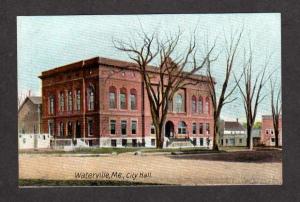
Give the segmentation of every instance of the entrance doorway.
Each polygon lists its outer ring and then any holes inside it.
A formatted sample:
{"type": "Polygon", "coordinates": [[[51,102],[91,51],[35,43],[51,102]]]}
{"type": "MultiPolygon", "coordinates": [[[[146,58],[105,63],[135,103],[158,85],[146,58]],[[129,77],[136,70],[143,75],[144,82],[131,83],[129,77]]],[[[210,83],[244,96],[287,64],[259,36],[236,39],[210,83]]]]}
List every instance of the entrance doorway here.
{"type": "Polygon", "coordinates": [[[76,138],[81,138],[81,126],[79,121],[77,121],[76,124],[76,138]]]}
{"type": "Polygon", "coordinates": [[[174,138],[174,125],[171,121],[167,121],[165,127],[165,136],[169,138],[174,138]]]}

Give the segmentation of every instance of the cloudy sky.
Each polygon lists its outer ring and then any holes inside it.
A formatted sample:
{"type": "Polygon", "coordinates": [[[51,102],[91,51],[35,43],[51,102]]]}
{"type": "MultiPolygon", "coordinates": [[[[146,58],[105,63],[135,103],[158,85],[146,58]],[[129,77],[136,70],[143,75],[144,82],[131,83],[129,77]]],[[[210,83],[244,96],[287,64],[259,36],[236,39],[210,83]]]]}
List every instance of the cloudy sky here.
{"type": "MultiPolygon", "coordinates": [[[[214,75],[218,85],[223,79],[225,63],[224,56],[224,38],[229,39],[231,34],[243,29],[243,37],[239,47],[237,59],[235,63],[234,70],[236,74],[240,74],[244,48],[248,51],[249,43],[252,47],[254,56],[254,65],[255,74],[259,73],[264,63],[266,56],[271,55],[268,72],[274,72],[272,76],[277,82],[279,87],[281,83],[281,34],[280,13],[270,13],[268,14],[203,14],[175,15],[126,15],[80,16],[24,16],[17,17],[17,40],[18,62],[18,91],[19,95],[31,90],[32,94],[37,95],[41,95],[41,82],[38,76],[44,71],[62,65],[97,56],[105,57],[124,60],[129,60],[126,54],[115,49],[112,43],[112,39],[120,39],[124,41],[128,41],[134,39],[142,28],[148,34],[156,32],[161,36],[174,33],[179,29],[184,32],[177,51],[181,51],[186,48],[191,34],[196,30],[197,45],[199,50],[199,59],[203,50],[203,45],[207,40],[210,44],[217,38],[217,45],[215,49],[215,54],[220,54],[219,59],[213,66],[214,75]]],[[[245,121],[241,98],[238,89],[233,96],[239,98],[234,102],[225,106],[221,117],[230,120],[234,120],[238,118],[245,121]]],[[[259,108],[258,119],[261,114],[270,114],[270,98],[268,95],[261,104],[259,108]]],[[[269,94],[269,82],[264,90],[262,94],[269,94]]]]}

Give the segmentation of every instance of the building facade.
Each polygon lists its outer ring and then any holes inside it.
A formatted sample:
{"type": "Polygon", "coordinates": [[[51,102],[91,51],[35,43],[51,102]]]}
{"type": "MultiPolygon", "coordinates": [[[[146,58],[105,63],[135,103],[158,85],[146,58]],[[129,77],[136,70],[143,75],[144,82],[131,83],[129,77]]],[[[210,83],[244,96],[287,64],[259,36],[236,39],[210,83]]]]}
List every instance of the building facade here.
{"type": "Polygon", "coordinates": [[[21,134],[36,134],[41,133],[41,128],[42,112],[41,107],[42,109],[42,99],[41,97],[33,96],[27,96],[20,107],[18,111],[18,133],[21,134]]]}
{"type": "MultiPolygon", "coordinates": [[[[96,57],[42,72],[40,77],[42,81],[43,123],[43,131],[52,135],[57,139],[82,139],[90,145],[98,145],[102,147],[116,147],[137,146],[156,147],[155,132],[152,121],[149,103],[143,81],[139,72],[134,67],[135,64],[123,61],[104,58],[96,57]]],[[[213,110],[209,96],[208,85],[208,81],[206,77],[198,75],[187,78],[199,81],[197,85],[189,85],[179,90],[174,97],[170,105],[165,127],[166,147],[171,139],[189,139],[194,146],[207,147],[207,142],[212,143],[213,119],[213,110]]],[[[154,86],[156,72],[154,67],[148,67],[148,73],[154,76],[154,86]]]]}
{"type": "MultiPolygon", "coordinates": [[[[273,124],[273,120],[271,115],[263,115],[262,117],[262,121],[261,138],[261,144],[262,144],[266,146],[275,146],[275,136],[273,124]]],[[[279,122],[279,142],[279,146],[282,146],[282,118],[280,115],[279,122]]]]}
{"type": "Polygon", "coordinates": [[[247,144],[247,134],[245,128],[238,121],[222,121],[221,124],[222,124],[221,128],[222,130],[220,135],[219,144],[223,146],[246,146],[247,144]]]}

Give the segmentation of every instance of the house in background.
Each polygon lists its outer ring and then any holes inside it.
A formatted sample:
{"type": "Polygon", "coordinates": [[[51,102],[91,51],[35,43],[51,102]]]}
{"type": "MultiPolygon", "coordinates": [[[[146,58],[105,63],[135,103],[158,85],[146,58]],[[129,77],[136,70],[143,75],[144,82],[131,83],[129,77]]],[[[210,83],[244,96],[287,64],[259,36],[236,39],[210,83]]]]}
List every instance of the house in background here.
{"type": "Polygon", "coordinates": [[[41,131],[42,103],[42,99],[41,97],[33,96],[28,96],[24,101],[20,107],[18,111],[18,145],[19,149],[32,149],[49,148],[50,146],[50,140],[51,138],[49,134],[42,134],[41,131]]]}
{"type": "Polygon", "coordinates": [[[221,131],[219,140],[219,144],[222,146],[246,146],[247,144],[247,134],[245,129],[242,125],[242,124],[238,122],[238,118],[236,121],[222,121],[220,124],[221,131]]]}
{"type": "MultiPolygon", "coordinates": [[[[273,119],[271,115],[263,115],[262,118],[261,138],[261,144],[262,144],[266,146],[275,146],[275,136],[273,124],[273,119]]],[[[282,146],[282,118],[280,115],[279,122],[279,146],[282,146]]]]}
{"type": "Polygon", "coordinates": [[[41,133],[41,124],[42,110],[41,112],[42,106],[42,98],[37,96],[27,96],[20,107],[18,111],[18,130],[19,134],[34,134],[41,133]]]}
{"type": "Polygon", "coordinates": [[[261,143],[261,128],[254,128],[253,127],[252,132],[253,146],[259,146],[261,143]]]}

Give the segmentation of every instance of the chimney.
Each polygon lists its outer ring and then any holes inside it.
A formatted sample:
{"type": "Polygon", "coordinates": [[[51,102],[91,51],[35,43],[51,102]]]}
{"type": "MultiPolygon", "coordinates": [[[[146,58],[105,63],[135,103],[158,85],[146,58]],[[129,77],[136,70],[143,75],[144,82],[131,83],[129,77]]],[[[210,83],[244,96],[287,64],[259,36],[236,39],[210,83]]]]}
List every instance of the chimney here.
{"type": "Polygon", "coordinates": [[[236,120],[237,124],[239,121],[239,119],[237,117],[236,120]]]}

